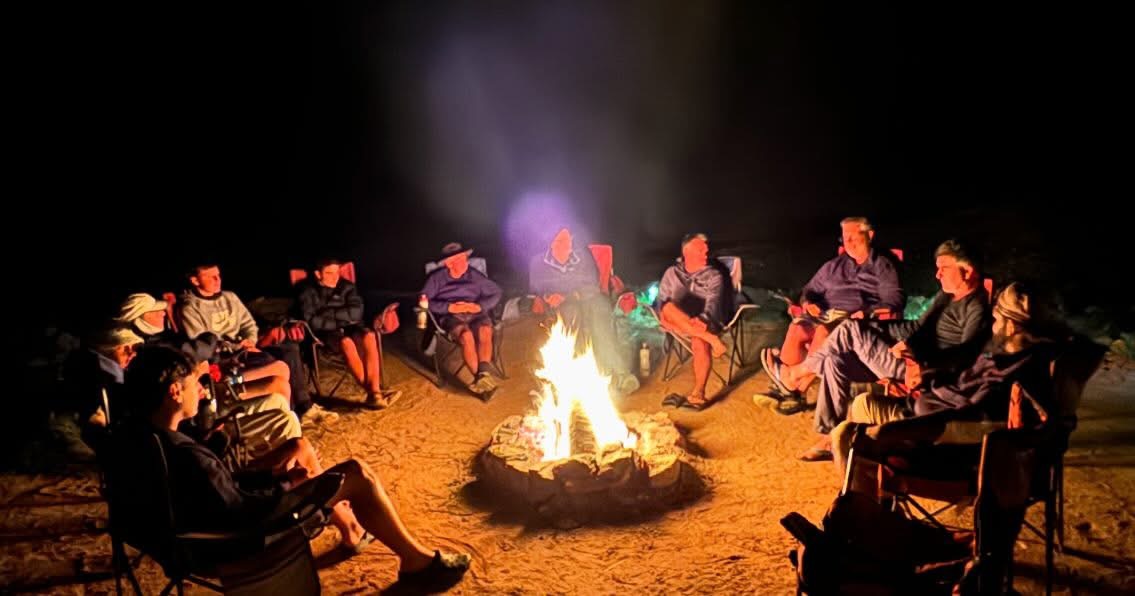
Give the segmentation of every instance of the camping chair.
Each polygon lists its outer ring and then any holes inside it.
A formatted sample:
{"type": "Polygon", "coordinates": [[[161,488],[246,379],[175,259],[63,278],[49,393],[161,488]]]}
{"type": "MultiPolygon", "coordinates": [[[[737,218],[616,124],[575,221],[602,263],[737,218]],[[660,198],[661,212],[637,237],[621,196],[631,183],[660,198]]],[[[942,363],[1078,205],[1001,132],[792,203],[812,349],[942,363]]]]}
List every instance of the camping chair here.
{"type": "Polygon", "coordinates": [[[126,544],[157,561],[170,581],[160,593],[164,596],[176,588],[179,595],[183,592],[183,582],[188,581],[224,594],[260,594],[274,592],[292,594],[320,594],[320,585],[309,543],[309,532],[321,530],[329,515],[329,501],[338,491],[343,479],[341,475],[325,474],[297,488],[286,496],[279,511],[263,523],[235,531],[213,532],[181,532],[177,525],[169,492],[169,470],[160,439],[156,434],[149,434],[147,448],[126,451],[120,446],[100,462],[103,473],[102,491],[108,502],[109,521],[108,528],[112,541],[116,593],[122,594],[121,577],[125,574],[138,595],[142,592],[125,553],[126,544]],[[152,467],[162,482],[146,484],[137,481],[135,464],[152,467]]]}
{"type": "MultiPolygon", "coordinates": [[[[711,372],[726,387],[731,386],[735,380],[734,374],[742,369],[748,362],[743,316],[747,313],[754,313],[758,307],[744,292],[742,284],[742,262],[739,256],[722,256],[717,258],[718,263],[728,271],[732,290],[731,303],[734,307],[732,317],[722,329],[722,335],[730,339],[727,374],[723,376],[711,364],[711,372]]],[[[651,307],[650,311],[665,334],[663,349],[666,355],[663,371],[663,380],[668,381],[674,377],[683,365],[691,359],[692,355],[691,343],[689,338],[665,326],[660,315],[660,309],[651,307]]]]}
{"type": "MultiPolygon", "coordinates": [[[[588,248],[597,266],[599,281],[599,288],[602,294],[620,300],[625,294],[625,285],[621,278],[615,274],[613,264],[613,246],[608,244],[589,244],[588,248]]],[[[543,314],[549,309],[541,296],[531,295],[532,303],[532,313],[543,314]]],[[[629,293],[632,300],[633,300],[633,293],[629,293]]]]}
{"type": "MultiPolygon", "coordinates": [[[[1051,593],[1054,565],[1054,553],[1063,551],[1064,527],[1063,460],[1070,436],[1077,424],[1076,413],[1086,383],[1102,362],[1106,348],[1082,338],[1073,338],[1063,354],[1051,363],[1050,369],[1054,390],[1054,412],[1046,411],[1042,405],[1025,398],[1027,394],[1016,384],[1011,388],[1009,415],[1005,431],[995,430],[985,436],[979,465],[983,461],[989,435],[1007,431],[1028,439],[1019,439],[1023,449],[1034,449],[1036,454],[1022,453],[1022,468],[1027,461],[1032,467],[1025,469],[1032,480],[1028,485],[1027,504],[1045,503],[1044,529],[1039,528],[1026,520],[1024,526],[1043,540],[1045,545],[1047,591],[1051,593]],[[1024,411],[1031,407],[1041,424],[1036,428],[1023,428],[1024,411]]],[[[850,454],[845,489],[849,488],[857,473],[852,468],[865,465],[876,470],[866,476],[875,478],[877,494],[880,498],[894,498],[896,506],[904,507],[911,516],[916,511],[930,523],[942,526],[935,516],[961,502],[970,502],[980,495],[980,466],[970,474],[956,474],[951,478],[936,480],[923,475],[924,467],[916,472],[898,469],[890,463],[879,463],[880,457],[856,455],[856,446],[861,435],[857,435],[850,454]],[[920,505],[913,497],[927,498],[951,503],[932,512],[920,505]]],[[[973,448],[968,445],[936,445],[928,449],[937,450],[945,448],[973,448]]],[[[997,476],[1002,477],[1006,475],[1002,470],[997,476]]]]}
{"type": "MultiPolygon", "coordinates": [[[[426,309],[430,325],[422,337],[422,353],[427,357],[432,358],[434,369],[434,382],[437,387],[444,387],[445,379],[442,373],[442,362],[447,361],[461,346],[457,339],[449,336],[440,326],[433,312],[426,309]]],[[[503,321],[490,311],[489,315],[493,326],[493,351],[491,363],[501,377],[507,379],[501,349],[504,333],[503,321]]],[[[487,263],[483,257],[470,257],[467,264],[487,277],[487,263]]],[[[459,359],[460,364],[446,372],[454,378],[462,369],[469,370],[463,359],[459,359]]],[[[438,262],[430,262],[425,264],[425,271],[427,276],[445,265],[438,262]]],[[[475,376],[477,371],[468,371],[475,376]]]]}
{"type": "MultiPolygon", "coordinates": [[[[307,342],[309,354],[310,379],[316,394],[325,397],[334,397],[337,390],[350,375],[345,359],[339,351],[337,346],[328,347],[315,335],[306,322],[302,323],[311,342],[307,342]],[[330,391],[326,394],[321,394],[322,381],[319,362],[321,356],[338,362],[342,369],[330,391]]],[[[398,301],[386,306],[374,319],[371,327],[375,333],[379,354],[380,379],[382,389],[386,389],[387,385],[385,370],[385,354],[382,341],[383,335],[392,331],[394,326],[386,324],[391,319],[397,317],[398,301]]],[[[340,264],[340,275],[346,280],[357,284],[355,266],[352,261],[340,264]]],[[[289,271],[290,285],[294,288],[309,276],[306,269],[293,268],[289,271]]]]}

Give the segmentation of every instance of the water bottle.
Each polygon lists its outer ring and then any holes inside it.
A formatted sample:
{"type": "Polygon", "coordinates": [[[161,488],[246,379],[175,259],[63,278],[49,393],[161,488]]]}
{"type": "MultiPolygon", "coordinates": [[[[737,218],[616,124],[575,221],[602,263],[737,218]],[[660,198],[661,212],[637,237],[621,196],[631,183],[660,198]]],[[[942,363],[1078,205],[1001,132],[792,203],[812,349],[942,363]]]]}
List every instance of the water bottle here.
{"type": "Polygon", "coordinates": [[[419,299],[417,309],[417,328],[424,331],[427,327],[428,319],[428,300],[427,296],[423,294],[419,299]]]}
{"type": "Polygon", "coordinates": [[[639,354],[640,375],[643,379],[649,377],[651,370],[651,354],[650,349],[647,343],[643,342],[640,349],[639,354]]]}

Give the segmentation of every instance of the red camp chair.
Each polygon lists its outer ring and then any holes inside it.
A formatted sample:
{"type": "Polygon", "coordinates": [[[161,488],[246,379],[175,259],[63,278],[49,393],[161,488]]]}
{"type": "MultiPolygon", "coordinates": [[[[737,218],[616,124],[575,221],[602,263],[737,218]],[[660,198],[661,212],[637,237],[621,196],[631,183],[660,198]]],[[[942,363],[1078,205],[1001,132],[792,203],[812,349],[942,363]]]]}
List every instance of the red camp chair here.
{"type": "MultiPolygon", "coordinates": [[[[325,346],[304,322],[309,337],[311,377],[316,394],[331,398],[350,374],[345,361],[336,347],[330,349],[325,346]],[[337,359],[344,369],[327,395],[321,395],[321,381],[319,361],[321,351],[324,357],[337,359]]],[[[395,302],[386,306],[373,320],[371,326],[375,333],[379,351],[381,388],[386,390],[387,384],[385,369],[386,358],[381,337],[396,330],[399,324],[397,314],[399,303],[395,302]]],[[[340,274],[342,278],[356,284],[356,270],[353,262],[340,263],[340,274]]],[[[294,287],[308,278],[308,270],[294,268],[289,271],[290,283],[294,287]]]]}
{"type": "MultiPolygon", "coordinates": [[[[626,313],[634,308],[633,302],[629,306],[629,311],[625,305],[624,299],[626,295],[624,282],[614,273],[613,262],[613,246],[608,244],[591,244],[587,246],[595,261],[599,276],[599,289],[605,295],[615,297],[621,307],[626,313]]],[[[549,309],[541,296],[532,296],[533,303],[532,312],[538,314],[543,314],[549,309]]],[[[630,298],[633,301],[633,293],[630,298]]]]}

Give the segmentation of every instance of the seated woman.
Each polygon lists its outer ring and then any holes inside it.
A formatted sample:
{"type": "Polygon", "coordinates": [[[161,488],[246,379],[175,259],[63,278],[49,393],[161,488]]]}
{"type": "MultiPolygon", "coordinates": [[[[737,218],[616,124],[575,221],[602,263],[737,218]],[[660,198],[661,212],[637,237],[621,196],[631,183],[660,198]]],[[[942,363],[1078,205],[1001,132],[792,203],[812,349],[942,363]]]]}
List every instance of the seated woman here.
{"type": "MultiPolygon", "coordinates": [[[[320,478],[294,457],[260,473],[233,475],[213,453],[176,429],[182,421],[196,416],[202,390],[192,362],[178,350],[163,347],[143,348],[127,372],[125,390],[132,415],[112,437],[115,448],[112,466],[131,465],[130,474],[123,474],[119,493],[152,494],[150,487],[166,482],[173,516],[180,531],[231,530],[263,524],[295,496],[288,493],[301,483],[320,478]],[[152,437],[157,435],[166,464],[166,475],[159,478],[153,466],[132,465],[148,452],[156,452],[152,437]]],[[[361,527],[392,549],[399,559],[399,581],[408,584],[453,584],[462,576],[470,563],[469,555],[445,553],[425,547],[406,528],[375,474],[366,464],[354,459],[340,463],[326,471],[343,476],[342,484],[327,504],[347,503],[361,527]]]]}
{"type": "Polygon", "coordinates": [[[367,405],[386,407],[399,397],[402,392],[395,390],[382,390],[381,385],[381,353],[375,331],[366,327],[363,323],[364,305],[355,285],[340,276],[340,261],[328,259],[318,263],[314,273],[315,280],[302,288],[299,295],[300,316],[306,322],[321,341],[340,350],[352,375],[367,394],[367,405]]]}

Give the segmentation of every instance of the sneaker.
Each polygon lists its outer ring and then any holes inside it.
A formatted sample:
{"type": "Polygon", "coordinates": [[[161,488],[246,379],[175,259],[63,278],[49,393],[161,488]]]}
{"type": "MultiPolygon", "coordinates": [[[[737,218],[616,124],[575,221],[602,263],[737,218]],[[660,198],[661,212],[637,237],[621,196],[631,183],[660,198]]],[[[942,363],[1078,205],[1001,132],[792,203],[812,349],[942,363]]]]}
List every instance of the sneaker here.
{"type": "Polygon", "coordinates": [[[471,560],[469,555],[462,553],[443,553],[435,551],[434,557],[428,566],[415,572],[398,572],[398,584],[409,588],[413,587],[427,593],[444,591],[458,583],[469,568],[471,560]]]}
{"type": "Polygon", "coordinates": [[[628,373],[621,373],[615,375],[612,379],[614,389],[617,394],[626,396],[633,393],[640,388],[640,383],[638,379],[634,374],[628,373]]]}
{"type": "Polygon", "coordinates": [[[323,408],[317,404],[313,404],[306,412],[304,416],[303,422],[315,425],[328,424],[332,424],[339,420],[340,414],[323,408]]]}

